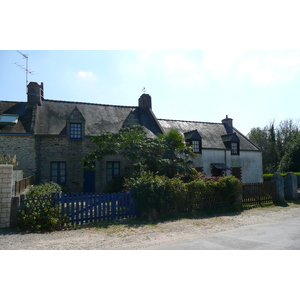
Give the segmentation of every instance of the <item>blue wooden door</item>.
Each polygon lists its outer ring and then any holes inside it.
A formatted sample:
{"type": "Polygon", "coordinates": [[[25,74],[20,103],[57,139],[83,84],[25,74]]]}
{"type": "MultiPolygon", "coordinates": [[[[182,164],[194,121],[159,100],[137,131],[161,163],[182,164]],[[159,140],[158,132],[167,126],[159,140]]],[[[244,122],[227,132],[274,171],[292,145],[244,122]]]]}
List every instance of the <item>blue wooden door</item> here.
{"type": "Polygon", "coordinates": [[[96,189],[95,188],[95,171],[89,170],[84,170],[84,193],[95,193],[96,189]]]}

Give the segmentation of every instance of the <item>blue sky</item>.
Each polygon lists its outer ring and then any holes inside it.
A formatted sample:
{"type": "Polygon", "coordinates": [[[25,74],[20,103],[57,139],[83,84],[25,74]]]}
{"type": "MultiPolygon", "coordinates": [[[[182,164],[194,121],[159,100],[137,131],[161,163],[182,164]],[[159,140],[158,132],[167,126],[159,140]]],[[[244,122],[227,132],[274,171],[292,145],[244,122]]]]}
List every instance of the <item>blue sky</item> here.
{"type": "Polygon", "coordinates": [[[254,127],[263,127],[273,120],[277,123],[288,118],[298,120],[300,108],[300,50],[287,50],[299,48],[299,30],[298,2],[293,0],[279,1],[256,0],[248,1],[230,0],[226,1],[216,0],[156,1],[119,0],[103,1],[85,0],[85,6],[61,0],[45,1],[41,7],[36,0],[21,2],[12,0],[2,4],[2,15],[0,19],[1,36],[0,43],[0,100],[25,101],[25,72],[13,63],[25,66],[25,60],[16,50],[29,56],[29,68],[35,75],[29,74],[29,81],[44,82],[45,98],[49,99],[135,106],[144,87],[151,96],[153,110],[158,118],[213,122],[220,122],[227,115],[232,118],[237,129],[246,134],[254,127]]]}
{"type": "MultiPolygon", "coordinates": [[[[172,50],[92,50],[72,51],[60,50],[18,50],[29,56],[29,70],[35,74],[28,74],[29,81],[43,82],[45,98],[50,99],[120,105],[136,106],[143,87],[152,97],[152,105],[154,113],[159,118],[212,122],[219,122],[227,115],[232,118],[237,129],[246,134],[254,127],[262,127],[274,119],[278,122],[288,118],[299,120],[300,102],[300,51],[279,50],[275,51],[265,50],[258,51],[230,50],[172,50]]],[[[0,100],[7,100],[26,101],[25,91],[26,81],[25,71],[13,63],[26,67],[26,60],[15,50],[1,50],[0,55],[0,100]]]]}

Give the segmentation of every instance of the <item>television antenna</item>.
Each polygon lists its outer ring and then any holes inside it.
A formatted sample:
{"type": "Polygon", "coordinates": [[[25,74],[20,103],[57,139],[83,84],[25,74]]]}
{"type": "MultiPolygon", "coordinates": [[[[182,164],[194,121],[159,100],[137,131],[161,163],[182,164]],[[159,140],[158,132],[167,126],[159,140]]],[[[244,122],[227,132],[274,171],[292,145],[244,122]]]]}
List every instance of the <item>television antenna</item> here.
{"type": "Polygon", "coordinates": [[[28,54],[25,54],[17,50],[17,52],[23,56],[23,59],[26,59],[26,66],[25,68],[17,63],[13,63],[16,65],[20,68],[26,71],[26,94],[27,92],[28,78],[28,74],[32,75],[36,75],[35,72],[29,70],[28,67],[28,54]]]}

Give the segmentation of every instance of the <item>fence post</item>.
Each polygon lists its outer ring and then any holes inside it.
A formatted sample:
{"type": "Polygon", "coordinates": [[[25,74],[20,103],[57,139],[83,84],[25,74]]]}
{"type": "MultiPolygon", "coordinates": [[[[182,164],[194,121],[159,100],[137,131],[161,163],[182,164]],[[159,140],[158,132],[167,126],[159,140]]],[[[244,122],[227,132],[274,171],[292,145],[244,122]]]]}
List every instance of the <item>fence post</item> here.
{"type": "Polygon", "coordinates": [[[12,199],[11,206],[10,223],[10,227],[12,227],[12,228],[17,226],[17,221],[16,223],[18,209],[20,208],[20,197],[13,197],[12,199]]]}
{"type": "Polygon", "coordinates": [[[284,183],[283,178],[280,173],[277,172],[272,176],[271,181],[274,181],[276,184],[276,198],[275,202],[280,203],[284,202],[284,183]]]}
{"type": "Polygon", "coordinates": [[[297,176],[293,173],[290,172],[289,174],[288,172],[284,180],[284,189],[285,199],[288,200],[296,200],[298,199],[297,184],[297,176]]]}
{"type": "Polygon", "coordinates": [[[239,190],[239,191],[236,196],[234,200],[234,208],[238,211],[242,211],[243,207],[243,188],[241,183],[239,190]]]}

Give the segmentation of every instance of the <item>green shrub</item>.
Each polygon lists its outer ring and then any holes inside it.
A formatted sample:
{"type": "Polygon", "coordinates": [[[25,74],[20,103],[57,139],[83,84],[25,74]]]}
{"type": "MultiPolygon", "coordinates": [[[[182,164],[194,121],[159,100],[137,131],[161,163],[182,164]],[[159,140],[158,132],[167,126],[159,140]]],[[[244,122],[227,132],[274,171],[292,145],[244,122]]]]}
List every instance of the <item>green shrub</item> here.
{"type": "Polygon", "coordinates": [[[54,182],[45,182],[45,183],[38,185],[37,185],[30,187],[27,193],[27,195],[34,196],[39,196],[50,195],[53,193],[60,193],[62,189],[61,190],[61,186],[54,182]]]}
{"type": "Polygon", "coordinates": [[[128,188],[132,189],[134,197],[137,203],[138,212],[140,217],[154,220],[164,215],[174,215],[174,214],[191,212],[197,209],[203,209],[205,204],[206,206],[210,205],[229,206],[233,204],[235,199],[241,190],[241,182],[233,176],[207,180],[201,178],[185,183],[179,178],[175,178],[169,179],[168,177],[155,175],[149,172],[144,172],[139,177],[129,179],[126,184],[128,188]]]}
{"type": "Polygon", "coordinates": [[[65,216],[61,215],[59,209],[54,207],[47,207],[40,209],[30,210],[30,214],[25,210],[19,210],[17,214],[17,226],[19,231],[43,231],[41,232],[48,231],[61,230],[65,225],[65,224],[69,223],[69,218],[65,216]]]}
{"type": "Polygon", "coordinates": [[[53,200],[50,194],[54,193],[61,192],[61,187],[57,184],[53,182],[43,183],[43,184],[34,186],[30,188],[26,196],[27,199],[23,202],[25,206],[20,209],[17,214],[17,220],[16,218],[17,226],[19,231],[49,231],[60,230],[69,222],[69,218],[61,214],[59,207],[54,207],[53,200]]]}
{"type": "Polygon", "coordinates": [[[121,175],[117,175],[119,176],[116,176],[111,180],[104,186],[103,191],[105,193],[116,193],[120,192],[124,190],[125,178],[125,176],[121,175]]]}
{"type": "Polygon", "coordinates": [[[160,209],[162,203],[160,203],[165,196],[165,182],[166,178],[162,176],[156,176],[150,172],[142,172],[138,178],[132,178],[128,179],[126,184],[128,188],[132,189],[134,197],[136,200],[138,213],[141,218],[155,219],[157,218],[157,214],[160,209]]]}

